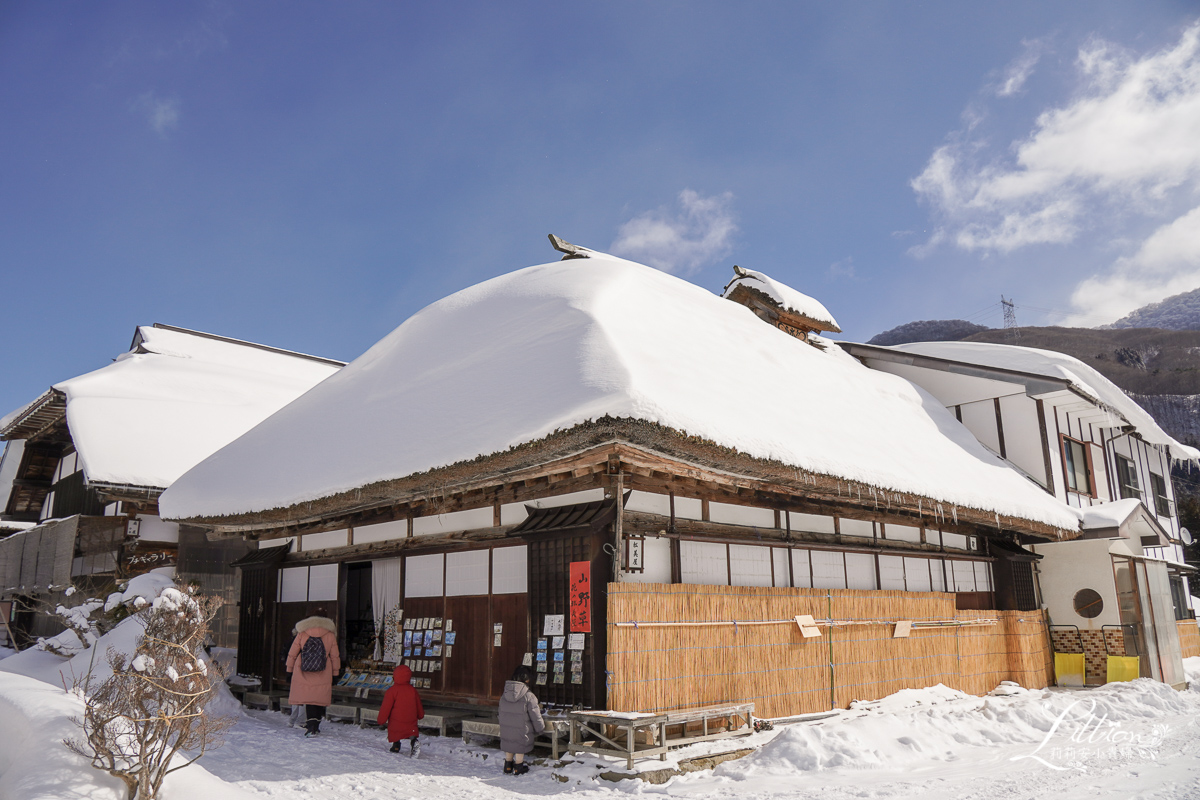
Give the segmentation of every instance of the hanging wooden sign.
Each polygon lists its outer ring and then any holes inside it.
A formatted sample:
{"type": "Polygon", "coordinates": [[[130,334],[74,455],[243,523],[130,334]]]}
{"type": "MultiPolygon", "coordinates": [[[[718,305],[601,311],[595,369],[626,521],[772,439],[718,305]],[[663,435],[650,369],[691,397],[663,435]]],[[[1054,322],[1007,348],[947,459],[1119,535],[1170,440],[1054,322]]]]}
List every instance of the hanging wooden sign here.
{"type": "Polygon", "coordinates": [[[570,626],[569,631],[573,633],[591,633],[591,592],[590,588],[591,578],[590,562],[570,562],[570,585],[569,596],[570,626]]]}

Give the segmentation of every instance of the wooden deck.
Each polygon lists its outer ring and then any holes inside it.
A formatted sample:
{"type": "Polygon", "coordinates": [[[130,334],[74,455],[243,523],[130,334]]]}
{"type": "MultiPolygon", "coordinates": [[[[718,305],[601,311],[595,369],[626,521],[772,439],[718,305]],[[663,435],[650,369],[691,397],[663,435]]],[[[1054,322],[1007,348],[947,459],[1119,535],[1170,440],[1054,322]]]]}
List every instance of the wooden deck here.
{"type": "Polygon", "coordinates": [[[568,752],[624,757],[630,770],[636,759],[656,756],[665,761],[669,749],[699,742],[753,734],[753,703],[723,704],[674,710],[657,714],[596,711],[569,711],[570,729],[568,752]],[[592,737],[593,741],[585,741],[585,737],[592,737]]]}

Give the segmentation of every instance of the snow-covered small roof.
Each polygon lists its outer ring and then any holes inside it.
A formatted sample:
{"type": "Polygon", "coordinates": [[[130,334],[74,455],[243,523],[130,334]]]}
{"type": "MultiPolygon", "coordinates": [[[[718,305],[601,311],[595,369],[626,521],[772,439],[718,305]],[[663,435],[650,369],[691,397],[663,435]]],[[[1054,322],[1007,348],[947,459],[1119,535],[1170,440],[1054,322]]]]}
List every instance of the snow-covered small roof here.
{"type": "Polygon", "coordinates": [[[139,326],[134,348],[105,367],[53,386],[66,397],[66,421],[89,482],[164,488],[197,463],[338,370],[340,363],[171,327],[139,326]]]}
{"type": "Polygon", "coordinates": [[[163,515],[173,519],[208,518],[282,508],[497,453],[606,416],[655,423],[751,455],[827,476],[1077,531],[1079,514],[1046,494],[987,451],[935,398],[902,378],[869,369],[836,347],[817,348],[759,320],[749,309],[664,272],[600,253],[589,257],[529,267],[462,290],[421,310],[348,366],[185,474],[159,500],[163,515]]]}
{"type": "Polygon", "coordinates": [[[1141,501],[1135,498],[1128,498],[1091,506],[1083,509],[1083,519],[1082,526],[1084,530],[1117,528],[1127,521],[1142,505],[1141,501]]]}
{"type": "Polygon", "coordinates": [[[737,276],[725,288],[722,296],[729,297],[737,286],[742,286],[759,291],[768,297],[779,307],[820,324],[825,331],[841,332],[840,327],[825,306],[817,300],[760,272],[736,267],[737,276]]]}
{"type": "Polygon", "coordinates": [[[1090,533],[1101,538],[1114,538],[1118,536],[1139,541],[1143,546],[1165,546],[1170,544],[1170,536],[1154,516],[1138,498],[1126,498],[1081,508],[1083,518],[1081,526],[1085,537],[1090,533]],[[1106,537],[1105,532],[1112,532],[1116,536],[1106,537]]]}
{"type": "Polygon", "coordinates": [[[1076,358],[1058,352],[1003,344],[968,342],[923,342],[894,345],[891,349],[955,361],[1067,380],[1073,388],[1134,427],[1143,439],[1151,443],[1169,447],[1173,457],[1182,460],[1200,460],[1200,450],[1180,443],[1164,431],[1147,412],[1101,373],[1076,358]]]}

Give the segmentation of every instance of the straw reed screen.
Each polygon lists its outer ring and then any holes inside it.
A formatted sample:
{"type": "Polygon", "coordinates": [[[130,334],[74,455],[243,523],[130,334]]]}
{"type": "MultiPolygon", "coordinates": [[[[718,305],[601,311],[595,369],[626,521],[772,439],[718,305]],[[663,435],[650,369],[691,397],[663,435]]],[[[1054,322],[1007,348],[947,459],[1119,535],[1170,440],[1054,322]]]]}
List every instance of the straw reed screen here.
{"type": "Polygon", "coordinates": [[[757,717],[778,717],[845,707],[854,700],[874,700],[905,688],[920,688],[941,683],[976,695],[990,691],[1002,680],[1013,680],[1031,689],[1047,686],[1053,670],[1043,612],[987,611],[956,612],[953,593],[837,590],[621,583],[608,586],[608,703],[610,710],[653,711],[729,702],[754,702],[757,717]],[[819,624],[820,637],[804,638],[793,617],[808,614],[819,624]],[[894,624],[902,619],[937,627],[915,627],[908,638],[893,639],[894,624]]]}
{"type": "Polygon", "coordinates": [[[1177,620],[1177,627],[1179,634],[1182,658],[1200,656],[1200,629],[1195,619],[1177,620]]]}

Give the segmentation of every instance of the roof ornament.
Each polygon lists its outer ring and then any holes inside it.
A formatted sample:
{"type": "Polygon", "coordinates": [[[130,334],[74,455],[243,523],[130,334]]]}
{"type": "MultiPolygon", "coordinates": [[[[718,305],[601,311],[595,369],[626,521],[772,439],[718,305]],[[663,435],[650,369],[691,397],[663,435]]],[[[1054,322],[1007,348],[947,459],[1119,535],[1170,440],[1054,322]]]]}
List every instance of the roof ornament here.
{"type": "Polygon", "coordinates": [[[582,258],[588,258],[593,251],[587,248],[572,244],[553,234],[548,234],[548,237],[554,249],[565,254],[562,260],[582,258]]]}

